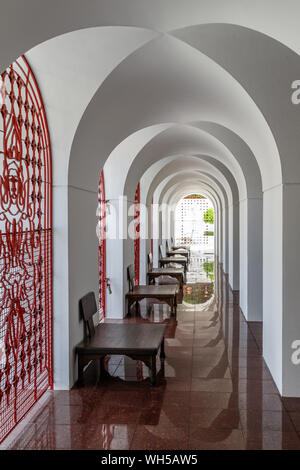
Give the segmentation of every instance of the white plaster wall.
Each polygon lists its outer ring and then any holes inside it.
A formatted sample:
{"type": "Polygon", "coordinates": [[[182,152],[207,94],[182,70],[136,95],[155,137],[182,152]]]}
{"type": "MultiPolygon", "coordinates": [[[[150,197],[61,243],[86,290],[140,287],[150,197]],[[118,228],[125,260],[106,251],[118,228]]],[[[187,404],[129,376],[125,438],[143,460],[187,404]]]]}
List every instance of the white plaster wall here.
{"type": "Polygon", "coordinates": [[[283,220],[282,211],[282,186],[278,186],[264,192],[263,197],[263,298],[263,356],[269,368],[280,393],[282,393],[282,349],[283,345],[282,336],[283,318],[282,314],[283,310],[282,283],[283,283],[282,272],[283,249],[282,242],[282,224],[283,220]]]}
{"type": "Polygon", "coordinates": [[[263,201],[259,198],[252,198],[240,201],[240,307],[247,321],[262,321],[263,300],[262,257],[263,259],[262,246],[262,217],[263,201]]]}
{"type": "Polygon", "coordinates": [[[228,222],[229,239],[228,266],[229,283],[233,291],[234,290],[239,290],[239,203],[234,205],[229,205],[228,210],[229,219],[228,222]]]}
{"type": "Polygon", "coordinates": [[[297,255],[299,252],[300,228],[299,214],[300,184],[292,184],[290,185],[284,185],[283,191],[284,195],[283,218],[283,251],[284,255],[283,268],[283,312],[282,333],[283,381],[282,394],[285,396],[295,396],[300,397],[300,364],[296,364],[292,362],[292,353],[296,351],[292,346],[292,342],[300,340],[300,318],[299,307],[300,303],[299,272],[299,264],[297,255]]]}
{"type": "Polygon", "coordinates": [[[69,377],[69,367],[70,341],[69,328],[70,330],[69,307],[69,271],[68,248],[68,187],[53,185],[53,192],[52,200],[53,208],[60,208],[53,215],[53,277],[53,357],[54,385],[55,389],[69,389],[70,384],[69,377]]]}
{"type": "Polygon", "coordinates": [[[262,228],[263,200],[259,198],[252,198],[247,200],[248,220],[248,235],[247,239],[248,265],[247,264],[248,272],[248,310],[246,319],[249,321],[262,321],[263,317],[263,270],[262,261],[263,257],[262,228]]]}
{"type": "Polygon", "coordinates": [[[247,248],[248,244],[248,234],[247,227],[248,211],[248,207],[247,200],[241,200],[240,203],[240,286],[239,288],[240,292],[239,299],[240,303],[240,307],[246,319],[248,319],[248,252],[247,248]]]}

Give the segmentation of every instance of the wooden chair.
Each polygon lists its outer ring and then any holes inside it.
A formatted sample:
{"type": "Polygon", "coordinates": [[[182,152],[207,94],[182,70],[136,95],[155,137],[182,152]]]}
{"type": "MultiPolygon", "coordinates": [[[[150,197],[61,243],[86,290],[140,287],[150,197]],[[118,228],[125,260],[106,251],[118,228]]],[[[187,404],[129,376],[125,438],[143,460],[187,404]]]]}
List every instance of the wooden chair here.
{"type": "Polygon", "coordinates": [[[104,373],[104,359],[106,355],[126,355],[135,360],[141,360],[150,368],[151,376],[150,380],[152,385],[156,385],[156,357],[159,350],[161,359],[165,358],[164,345],[164,338],[166,325],[160,324],[143,324],[109,323],[101,323],[95,328],[93,318],[97,312],[97,307],[94,293],[90,292],[83,297],[80,301],[80,309],[84,320],[85,328],[85,338],[80,344],[76,346],[76,352],[78,356],[78,379],[79,383],[83,383],[83,376],[84,368],[91,360],[100,360],[101,370],[104,373]]]}

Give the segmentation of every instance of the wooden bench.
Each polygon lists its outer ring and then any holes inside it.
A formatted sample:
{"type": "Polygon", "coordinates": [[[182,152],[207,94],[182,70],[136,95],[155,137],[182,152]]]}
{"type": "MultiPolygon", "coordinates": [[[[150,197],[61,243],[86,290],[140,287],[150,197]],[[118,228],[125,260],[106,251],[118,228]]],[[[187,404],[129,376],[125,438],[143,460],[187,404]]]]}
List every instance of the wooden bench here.
{"type": "MultiPolygon", "coordinates": [[[[150,284],[152,283],[155,284],[155,279],[165,276],[168,276],[175,279],[179,284],[181,290],[183,289],[184,277],[184,272],[182,268],[153,268],[153,260],[152,255],[150,252],[148,255],[148,264],[147,279],[147,283],[150,284]]],[[[159,285],[163,285],[163,281],[162,283],[161,281],[159,285]]],[[[168,283],[166,283],[166,285],[171,285],[168,283]]]]}
{"type": "Polygon", "coordinates": [[[178,285],[164,285],[154,286],[150,285],[142,286],[134,286],[134,265],[130,265],[127,270],[129,286],[129,291],[126,295],[125,298],[127,306],[127,312],[130,316],[130,308],[135,302],[136,306],[136,310],[138,310],[138,304],[142,299],[152,298],[169,305],[171,309],[171,314],[176,316],[177,308],[177,301],[178,285]]]}
{"type": "Polygon", "coordinates": [[[190,247],[186,245],[180,245],[178,246],[174,245],[174,242],[172,236],[171,239],[171,245],[169,241],[167,241],[168,246],[168,250],[170,251],[172,250],[176,250],[183,249],[189,252],[190,254],[190,247]]]}
{"type": "Polygon", "coordinates": [[[95,328],[93,318],[97,311],[97,307],[94,293],[90,292],[80,300],[81,311],[85,324],[85,338],[76,348],[76,352],[78,356],[78,380],[82,385],[84,376],[84,368],[91,360],[99,360],[101,369],[104,372],[104,359],[106,355],[125,355],[135,360],[139,360],[145,363],[150,369],[150,381],[151,385],[156,385],[156,359],[159,349],[161,359],[165,359],[164,344],[164,338],[166,327],[164,324],[137,324],[115,323],[101,323],[95,328]]]}
{"type": "Polygon", "coordinates": [[[190,249],[189,247],[181,246],[172,246],[174,245],[170,243],[169,240],[167,240],[166,245],[166,252],[173,252],[173,251],[177,253],[178,254],[182,254],[180,253],[190,256],[190,249]]]}
{"type": "Polygon", "coordinates": [[[187,271],[187,261],[186,257],[167,257],[165,258],[161,258],[159,259],[159,263],[160,267],[163,267],[167,265],[172,263],[172,264],[176,263],[182,265],[184,269],[184,273],[188,272],[187,271]]]}
{"type": "MultiPolygon", "coordinates": [[[[162,276],[168,276],[173,278],[177,280],[181,290],[183,289],[184,277],[184,273],[182,268],[153,268],[153,269],[147,272],[147,282],[149,285],[154,284],[156,278],[158,278],[162,276]]],[[[161,285],[163,284],[158,284],[161,285]]],[[[170,284],[165,284],[168,285],[170,284]]]]}
{"type": "Polygon", "coordinates": [[[185,250],[171,250],[173,251],[166,250],[166,256],[164,256],[163,246],[160,243],[159,248],[159,257],[160,259],[164,259],[166,257],[170,257],[174,258],[176,257],[179,259],[186,259],[186,260],[188,264],[189,258],[189,253],[185,250]]]}

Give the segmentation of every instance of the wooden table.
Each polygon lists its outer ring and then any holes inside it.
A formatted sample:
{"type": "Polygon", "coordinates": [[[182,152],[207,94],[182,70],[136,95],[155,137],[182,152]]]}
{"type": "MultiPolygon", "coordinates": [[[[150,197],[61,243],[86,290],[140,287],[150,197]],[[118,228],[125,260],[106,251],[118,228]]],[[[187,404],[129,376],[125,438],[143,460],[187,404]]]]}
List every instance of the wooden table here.
{"type": "Polygon", "coordinates": [[[103,360],[106,355],[125,355],[135,360],[141,360],[149,367],[151,374],[150,381],[151,385],[156,385],[156,357],[160,348],[160,355],[161,359],[165,359],[164,344],[164,338],[166,325],[160,324],[140,324],[102,323],[95,328],[95,334],[90,338],[85,340],[76,347],[76,352],[78,355],[78,376],[79,382],[83,383],[83,368],[92,360],[100,359],[103,368],[103,360]]]}
{"type": "Polygon", "coordinates": [[[175,263],[180,264],[184,267],[184,271],[186,274],[187,270],[187,261],[186,257],[168,257],[164,258],[161,258],[159,261],[160,266],[163,267],[168,264],[175,263]]]}
{"type": "Polygon", "coordinates": [[[147,285],[145,286],[135,286],[132,290],[127,292],[125,298],[127,305],[127,311],[130,316],[130,307],[136,302],[136,309],[138,306],[138,302],[144,299],[149,298],[153,298],[158,300],[169,305],[171,309],[171,314],[176,316],[177,306],[177,301],[178,285],[165,285],[153,286],[147,285]]]}
{"type": "Polygon", "coordinates": [[[185,250],[180,250],[180,249],[178,250],[173,250],[169,251],[169,249],[166,253],[169,258],[169,256],[173,257],[177,255],[183,256],[186,257],[186,258],[188,262],[189,256],[189,252],[185,250]]]}
{"type": "Polygon", "coordinates": [[[153,268],[153,269],[147,272],[147,283],[149,284],[154,283],[156,278],[166,275],[174,278],[178,280],[181,290],[183,287],[184,277],[184,273],[182,268],[153,268]]]}

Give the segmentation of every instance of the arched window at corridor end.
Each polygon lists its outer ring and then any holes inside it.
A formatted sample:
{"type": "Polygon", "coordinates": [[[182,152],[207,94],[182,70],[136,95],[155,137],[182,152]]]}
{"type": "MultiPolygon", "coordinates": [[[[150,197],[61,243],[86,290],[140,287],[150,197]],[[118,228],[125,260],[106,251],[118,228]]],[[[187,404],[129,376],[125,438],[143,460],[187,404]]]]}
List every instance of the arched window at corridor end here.
{"type": "Polygon", "coordinates": [[[52,363],[52,252],[51,187],[51,155],[48,128],[43,103],[36,80],[25,57],[20,57],[1,75],[0,94],[0,282],[0,442],[10,432],[36,401],[53,384],[52,363]]]}
{"type": "Polygon", "coordinates": [[[190,194],[181,199],[176,206],[175,215],[175,241],[176,245],[182,245],[197,246],[199,250],[210,251],[214,251],[214,212],[212,202],[207,198],[199,194],[190,194]]]}

